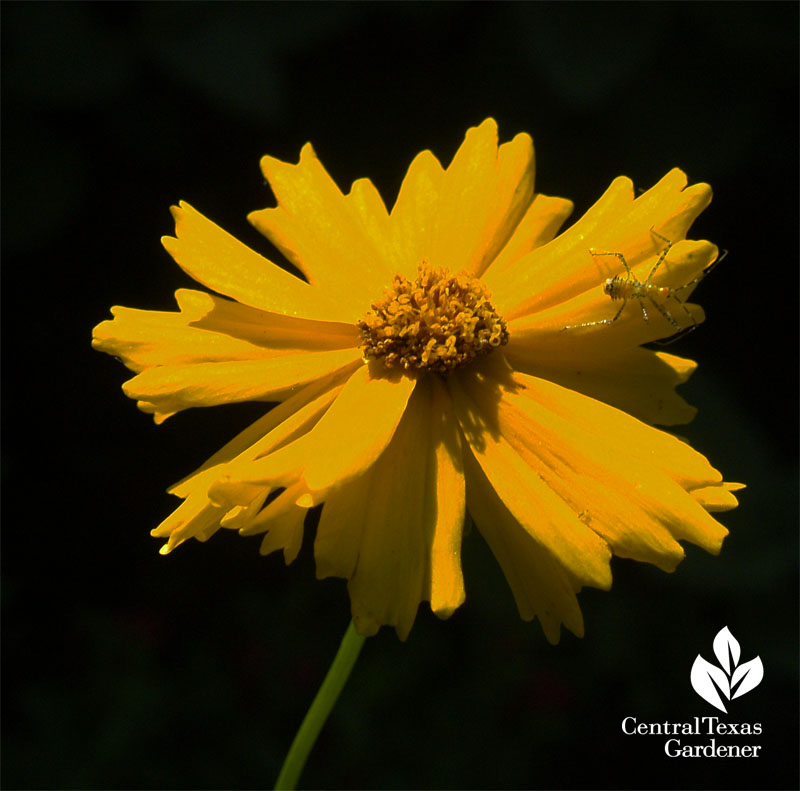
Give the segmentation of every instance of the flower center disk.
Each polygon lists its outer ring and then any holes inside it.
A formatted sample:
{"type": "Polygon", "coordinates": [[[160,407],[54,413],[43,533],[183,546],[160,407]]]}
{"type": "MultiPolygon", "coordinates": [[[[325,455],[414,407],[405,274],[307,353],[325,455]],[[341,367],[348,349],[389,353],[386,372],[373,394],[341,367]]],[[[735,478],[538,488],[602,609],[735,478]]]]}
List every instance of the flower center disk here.
{"type": "Polygon", "coordinates": [[[363,342],[361,347],[366,360],[381,359],[387,367],[446,372],[463,365],[473,358],[486,354],[507,342],[509,337],[505,322],[497,313],[489,300],[489,293],[479,280],[464,273],[450,277],[447,269],[435,269],[424,261],[418,267],[418,275],[413,282],[402,275],[395,275],[392,285],[358,324],[363,342]]]}

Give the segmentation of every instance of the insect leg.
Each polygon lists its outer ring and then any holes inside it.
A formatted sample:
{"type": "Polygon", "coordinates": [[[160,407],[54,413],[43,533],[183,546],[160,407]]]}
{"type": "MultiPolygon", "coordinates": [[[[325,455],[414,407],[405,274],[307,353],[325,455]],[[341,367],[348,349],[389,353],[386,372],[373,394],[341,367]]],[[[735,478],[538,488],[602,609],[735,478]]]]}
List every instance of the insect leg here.
{"type": "Polygon", "coordinates": [[[658,258],[658,259],[649,274],[645,282],[645,285],[649,285],[652,279],[656,272],[659,268],[666,257],[671,248],[672,244],[673,243],[669,243],[667,247],[662,251],[658,258]]]}
{"type": "MultiPolygon", "coordinates": [[[[673,293],[670,296],[682,309],[687,315],[691,322],[690,326],[692,330],[697,328],[697,322],[694,316],[688,309],[683,301],[673,293]]],[[[689,331],[687,327],[682,329],[689,331]]]]}
{"type": "Polygon", "coordinates": [[[658,259],[649,274],[644,284],[650,284],[652,279],[656,272],[663,262],[673,245],[672,241],[658,232],[654,230],[654,226],[651,226],[650,231],[651,234],[666,243],[666,247],[661,253],[658,259]]]}
{"type": "Polygon", "coordinates": [[[682,328],[672,336],[664,340],[657,340],[653,342],[660,346],[664,346],[669,345],[682,338],[696,329],[697,329],[698,325],[694,317],[681,300],[673,293],[671,296],[682,308],[691,320],[692,323],[682,328]]]}
{"type": "Polygon", "coordinates": [[[632,272],[623,254],[618,252],[607,252],[590,250],[589,252],[593,256],[613,256],[618,258],[622,262],[629,280],[634,280],[632,272]]]}
{"type": "Polygon", "coordinates": [[[612,319],[605,319],[588,322],[576,325],[568,325],[562,328],[561,332],[570,329],[584,328],[593,326],[604,325],[611,325],[615,323],[620,316],[627,303],[627,298],[624,299],[618,311],[612,319]]]}
{"type": "Polygon", "coordinates": [[[650,231],[651,234],[657,237],[668,244],[666,245],[670,248],[673,244],[672,241],[658,232],[654,230],[654,226],[651,226],[650,231]]]}
{"type": "MultiPolygon", "coordinates": [[[[670,324],[676,328],[679,332],[684,330],[669,312],[664,305],[659,304],[655,299],[650,298],[651,302],[662,315],[666,319],[670,322],[670,324]]],[[[687,313],[689,312],[683,306],[687,313]]]]}

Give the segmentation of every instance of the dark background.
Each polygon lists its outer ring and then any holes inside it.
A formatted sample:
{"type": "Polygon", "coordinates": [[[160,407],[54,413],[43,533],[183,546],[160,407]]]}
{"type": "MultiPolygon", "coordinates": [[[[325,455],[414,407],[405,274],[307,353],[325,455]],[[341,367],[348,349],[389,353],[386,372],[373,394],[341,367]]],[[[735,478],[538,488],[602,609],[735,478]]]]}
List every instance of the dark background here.
{"type": "Polygon", "coordinates": [[[265,409],[254,404],[185,411],[158,428],[119,391],[127,373],[115,360],[90,351],[90,332],[113,304],[172,310],[174,288],[193,285],[160,247],[159,236],[173,232],[168,207],[183,198],[251,246],[270,252],[244,216],[273,202],[257,166],[262,153],[293,161],[308,139],[340,186],[369,175],[391,205],[409,160],[426,147],[447,163],[469,127],[493,115],[505,140],[529,130],[537,146],[537,190],[574,199],[576,220],[620,173],[646,189],[674,165],[714,187],[715,199],[690,234],[717,242],[730,256],[696,292],[710,320],[669,350],[698,360],[701,368],[682,393],[701,410],[693,425],[681,430],[730,480],[747,482],[739,510],[721,516],[731,533],[718,559],[691,547],[675,575],[616,559],[614,591],[581,593],[587,636],[549,647],[538,625],[519,621],[508,587],[478,533],[463,547],[468,600],[449,622],[439,622],[424,606],[406,644],[386,629],[369,642],[301,780],[305,786],[329,788],[797,788],[797,608],[797,3],[288,3],[6,3],[2,5],[3,159],[3,771],[5,788],[270,788],[292,736],[338,645],[350,617],[344,581],[314,582],[310,538],[295,565],[257,555],[258,541],[223,532],[204,545],[192,541],[165,559],[148,533],[178,502],[163,492],[265,409]],[[620,720],[679,721],[717,713],[691,690],[688,671],[698,652],[713,661],[712,638],[724,624],[739,638],[743,661],[760,654],[766,671],[762,686],[732,704],[727,720],[763,723],[761,759],[668,760],[660,737],[622,736],[620,720]]]}

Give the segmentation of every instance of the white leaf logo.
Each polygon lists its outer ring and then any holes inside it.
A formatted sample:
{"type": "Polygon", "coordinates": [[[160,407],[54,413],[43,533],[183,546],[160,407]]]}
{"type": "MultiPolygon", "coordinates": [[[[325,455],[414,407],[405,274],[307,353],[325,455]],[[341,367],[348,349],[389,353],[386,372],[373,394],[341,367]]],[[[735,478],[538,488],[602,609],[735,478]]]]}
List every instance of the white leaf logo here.
{"type": "Polygon", "coordinates": [[[759,656],[748,662],[742,664],[737,667],[733,673],[731,679],[732,699],[739,697],[755,688],[762,681],[764,673],[763,666],[759,656]]]}
{"type": "Polygon", "coordinates": [[[708,662],[698,655],[691,669],[691,683],[696,692],[709,703],[722,711],[728,713],[717,690],[720,689],[729,697],[729,686],[727,677],[721,669],[708,662]]]}
{"type": "Polygon", "coordinates": [[[719,667],[708,662],[698,653],[691,670],[690,679],[694,689],[702,698],[721,711],[728,713],[722,698],[732,700],[754,689],[763,679],[763,664],[758,656],[739,665],[741,653],[740,645],[726,626],[715,637],[713,643],[714,654],[720,663],[719,667]]]}
{"type": "Polygon", "coordinates": [[[714,652],[721,666],[729,676],[731,672],[731,666],[735,667],[738,663],[741,650],[739,644],[726,626],[717,634],[713,642],[713,646],[714,652]]]}

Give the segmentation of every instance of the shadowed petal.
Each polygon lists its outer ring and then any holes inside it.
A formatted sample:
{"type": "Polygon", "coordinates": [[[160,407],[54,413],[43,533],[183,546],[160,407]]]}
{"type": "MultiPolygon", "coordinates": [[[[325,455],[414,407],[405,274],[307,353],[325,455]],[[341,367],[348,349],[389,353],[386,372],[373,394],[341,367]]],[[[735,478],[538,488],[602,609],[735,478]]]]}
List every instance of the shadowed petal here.
{"type": "Polygon", "coordinates": [[[672,571],[684,556],[684,552],[673,536],[702,535],[704,547],[726,533],[691,496],[662,471],[618,450],[612,454],[601,438],[588,437],[571,422],[558,415],[552,408],[552,393],[537,391],[538,381],[526,378],[523,387],[500,386],[499,397],[485,385],[472,383],[469,392],[486,410],[496,398],[497,429],[541,481],[561,499],[584,524],[604,539],[616,555],[654,564],[665,571],[672,571]]]}
{"type": "Polygon", "coordinates": [[[309,320],[262,311],[203,292],[180,288],[175,295],[181,312],[139,310],[117,306],[111,308],[114,320],[102,322],[93,331],[93,347],[118,357],[131,369],[137,372],[156,366],[249,360],[290,354],[294,352],[355,348],[361,343],[356,327],[350,324],[309,320]]]}
{"type": "Polygon", "coordinates": [[[689,423],[698,411],[675,392],[675,387],[687,381],[696,368],[696,363],[664,352],[657,352],[635,346],[613,346],[603,343],[577,347],[573,344],[563,344],[555,354],[542,337],[512,335],[504,354],[512,367],[520,372],[548,380],[616,407],[648,423],[668,426],[689,423]]]}
{"type": "Polygon", "coordinates": [[[448,383],[461,429],[474,456],[490,483],[513,516],[533,539],[563,565],[572,576],[583,584],[606,589],[612,584],[609,563],[611,553],[606,542],[579,520],[578,515],[544,482],[496,429],[496,415],[492,414],[492,407],[476,403],[465,388],[470,377],[451,376],[448,383]]]}
{"type": "MultiPolygon", "coordinates": [[[[425,461],[430,448],[431,395],[428,387],[418,386],[409,401],[398,430],[376,464],[370,470],[361,485],[366,505],[355,567],[348,583],[353,621],[358,631],[365,635],[375,634],[382,624],[395,626],[399,637],[404,640],[412,627],[420,601],[424,598],[426,572],[428,561],[424,530],[426,499],[429,472],[425,461]]],[[[315,549],[318,558],[325,548],[325,535],[315,549]]]]}
{"type": "Polygon", "coordinates": [[[211,484],[221,476],[224,465],[234,460],[240,463],[252,460],[294,439],[304,426],[313,424],[339,393],[350,374],[345,369],[310,383],[273,408],[239,434],[211,457],[199,468],[167,490],[178,497],[187,497],[190,492],[199,489],[205,492],[211,484]]]}
{"type": "Polygon", "coordinates": [[[318,578],[334,576],[348,578],[355,624],[363,634],[373,634],[381,624],[395,625],[402,640],[408,635],[420,600],[429,599],[433,610],[441,617],[448,617],[465,599],[460,560],[461,536],[464,518],[464,484],[460,445],[444,387],[431,378],[418,383],[393,439],[373,466],[347,485],[332,491],[325,503],[316,536],[315,551],[318,578]]]}
{"type": "Polygon", "coordinates": [[[572,582],[561,564],[519,524],[500,498],[471,453],[467,452],[465,456],[468,508],[479,530],[488,543],[512,590],[522,620],[530,620],[538,616],[548,641],[553,644],[559,643],[560,626],[562,622],[577,636],[582,637],[584,632],[582,615],[575,594],[582,586],[572,582]]]}
{"type": "Polygon", "coordinates": [[[616,554],[652,562],[669,571],[678,560],[676,547],[663,531],[668,531],[674,539],[686,539],[716,555],[728,530],[714,520],[686,491],[721,482],[721,476],[703,456],[673,436],[649,426],[616,409],[544,380],[504,371],[498,363],[483,366],[487,376],[483,386],[473,384],[470,392],[485,404],[490,394],[497,410],[497,429],[558,493],[594,529],[610,542],[616,554]]]}
{"type": "Polygon", "coordinates": [[[286,486],[302,477],[305,493],[297,500],[300,506],[309,507],[325,500],[331,490],[343,486],[373,464],[389,443],[401,419],[416,382],[415,378],[399,375],[395,377],[373,376],[369,366],[361,366],[349,379],[331,406],[313,427],[295,440],[256,460],[237,466],[236,470],[213,486],[211,492],[213,500],[234,505],[246,505],[260,488],[286,486]]]}

